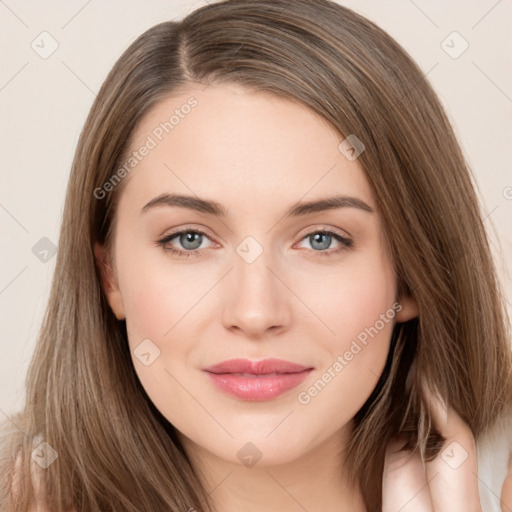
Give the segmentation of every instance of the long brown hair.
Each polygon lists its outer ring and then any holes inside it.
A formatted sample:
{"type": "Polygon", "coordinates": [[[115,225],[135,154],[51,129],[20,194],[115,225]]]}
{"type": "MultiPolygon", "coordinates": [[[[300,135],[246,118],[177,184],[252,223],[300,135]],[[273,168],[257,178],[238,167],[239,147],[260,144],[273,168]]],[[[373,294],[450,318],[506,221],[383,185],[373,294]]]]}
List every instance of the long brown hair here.
{"type": "MultiPolygon", "coordinates": [[[[28,374],[26,408],[3,427],[2,495],[8,496],[9,476],[18,446],[22,446],[21,474],[29,475],[33,436],[40,434],[59,456],[43,473],[51,510],[62,512],[71,504],[81,511],[211,510],[206,490],[171,425],[152,404],[138,380],[130,358],[125,324],[116,320],[106,300],[93,250],[96,241],[109,245],[114,236],[116,206],[123,183],[99,200],[95,191],[112,178],[122,164],[135,127],[156,103],[192,83],[210,84],[235,83],[301,102],[322,116],[344,136],[355,134],[366,146],[359,160],[374,191],[390,245],[400,296],[412,295],[418,305],[419,317],[395,326],[386,368],[371,396],[355,417],[355,428],[346,451],[346,463],[355,484],[361,487],[369,512],[379,511],[385,446],[395,433],[404,432],[426,457],[435,449],[437,437],[426,406],[424,383],[436,390],[467,421],[476,439],[511,409],[512,366],[507,317],[469,169],[438,99],[417,65],[399,45],[379,27],[349,9],[327,0],[227,0],[204,6],[181,21],[160,23],[143,34],[123,53],[107,77],[91,109],[77,147],[68,186],[51,295],[28,374]],[[413,362],[415,370],[406,388],[406,378],[413,362]]],[[[25,511],[33,495],[29,477],[20,479],[18,511],[25,511]]]]}

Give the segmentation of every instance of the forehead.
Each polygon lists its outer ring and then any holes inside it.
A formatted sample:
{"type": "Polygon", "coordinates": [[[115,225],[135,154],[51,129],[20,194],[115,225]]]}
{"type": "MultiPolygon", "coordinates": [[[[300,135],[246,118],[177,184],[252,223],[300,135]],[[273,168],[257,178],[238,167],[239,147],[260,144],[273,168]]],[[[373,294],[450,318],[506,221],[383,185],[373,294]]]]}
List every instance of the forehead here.
{"type": "Polygon", "coordinates": [[[301,103],[266,92],[255,92],[237,85],[230,84],[218,86],[201,86],[193,87],[160,101],[140,122],[133,134],[128,156],[137,153],[135,165],[129,173],[123,194],[146,201],[163,192],[179,192],[217,199],[223,198],[222,202],[237,204],[239,208],[269,207],[273,202],[290,204],[298,201],[338,194],[357,195],[374,207],[372,192],[364,172],[357,160],[351,162],[338,147],[344,138],[324,119],[301,103]]]}

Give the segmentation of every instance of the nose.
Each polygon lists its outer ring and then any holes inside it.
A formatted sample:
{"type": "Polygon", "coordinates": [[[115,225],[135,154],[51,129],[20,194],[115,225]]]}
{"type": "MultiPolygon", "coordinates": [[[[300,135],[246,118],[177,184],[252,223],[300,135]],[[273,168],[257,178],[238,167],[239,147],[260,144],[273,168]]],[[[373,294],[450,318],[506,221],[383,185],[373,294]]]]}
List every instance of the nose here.
{"type": "Polygon", "coordinates": [[[237,254],[234,255],[234,268],[224,281],[224,291],[226,298],[222,315],[223,325],[232,332],[237,333],[249,338],[261,339],[271,331],[275,334],[284,330],[290,325],[292,315],[290,301],[294,295],[285,284],[287,280],[282,269],[270,256],[270,251],[264,251],[254,261],[248,262],[237,254]]]}

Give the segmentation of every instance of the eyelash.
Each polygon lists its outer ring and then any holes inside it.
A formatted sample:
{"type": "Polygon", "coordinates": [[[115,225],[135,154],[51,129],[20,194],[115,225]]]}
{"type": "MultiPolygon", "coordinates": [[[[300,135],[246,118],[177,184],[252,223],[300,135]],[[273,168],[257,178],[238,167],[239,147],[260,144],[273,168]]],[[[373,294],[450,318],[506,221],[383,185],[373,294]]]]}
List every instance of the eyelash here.
{"type": "MultiPolygon", "coordinates": [[[[186,251],[166,246],[171,240],[184,233],[193,233],[205,236],[205,237],[210,238],[205,232],[197,229],[188,229],[186,228],[172,233],[157,241],[157,245],[163,247],[163,249],[170,252],[170,253],[179,257],[184,257],[197,256],[201,251],[201,249],[186,251]]],[[[323,234],[331,236],[341,243],[340,247],[334,250],[313,251],[323,257],[335,255],[352,247],[353,245],[353,241],[338,234],[332,231],[320,229],[309,233],[302,237],[301,241],[308,237],[317,234],[323,234]]]]}

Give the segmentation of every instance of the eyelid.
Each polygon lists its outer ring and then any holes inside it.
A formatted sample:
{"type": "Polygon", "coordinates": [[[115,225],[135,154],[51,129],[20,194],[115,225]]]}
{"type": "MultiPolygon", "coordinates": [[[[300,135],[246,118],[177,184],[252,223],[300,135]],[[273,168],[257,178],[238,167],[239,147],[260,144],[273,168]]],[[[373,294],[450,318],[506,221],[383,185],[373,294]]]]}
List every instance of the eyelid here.
{"type": "Polygon", "coordinates": [[[322,224],[313,224],[306,227],[299,231],[295,237],[300,237],[301,239],[305,237],[318,231],[326,231],[335,233],[341,237],[347,239],[353,239],[352,235],[348,232],[335,227],[330,225],[322,224]]]}
{"type": "Polygon", "coordinates": [[[192,231],[203,232],[209,236],[211,236],[208,228],[200,224],[184,224],[177,227],[164,230],[160,238],[165,237],[172,234],[179,233],[183,231],[192,231]]]}

